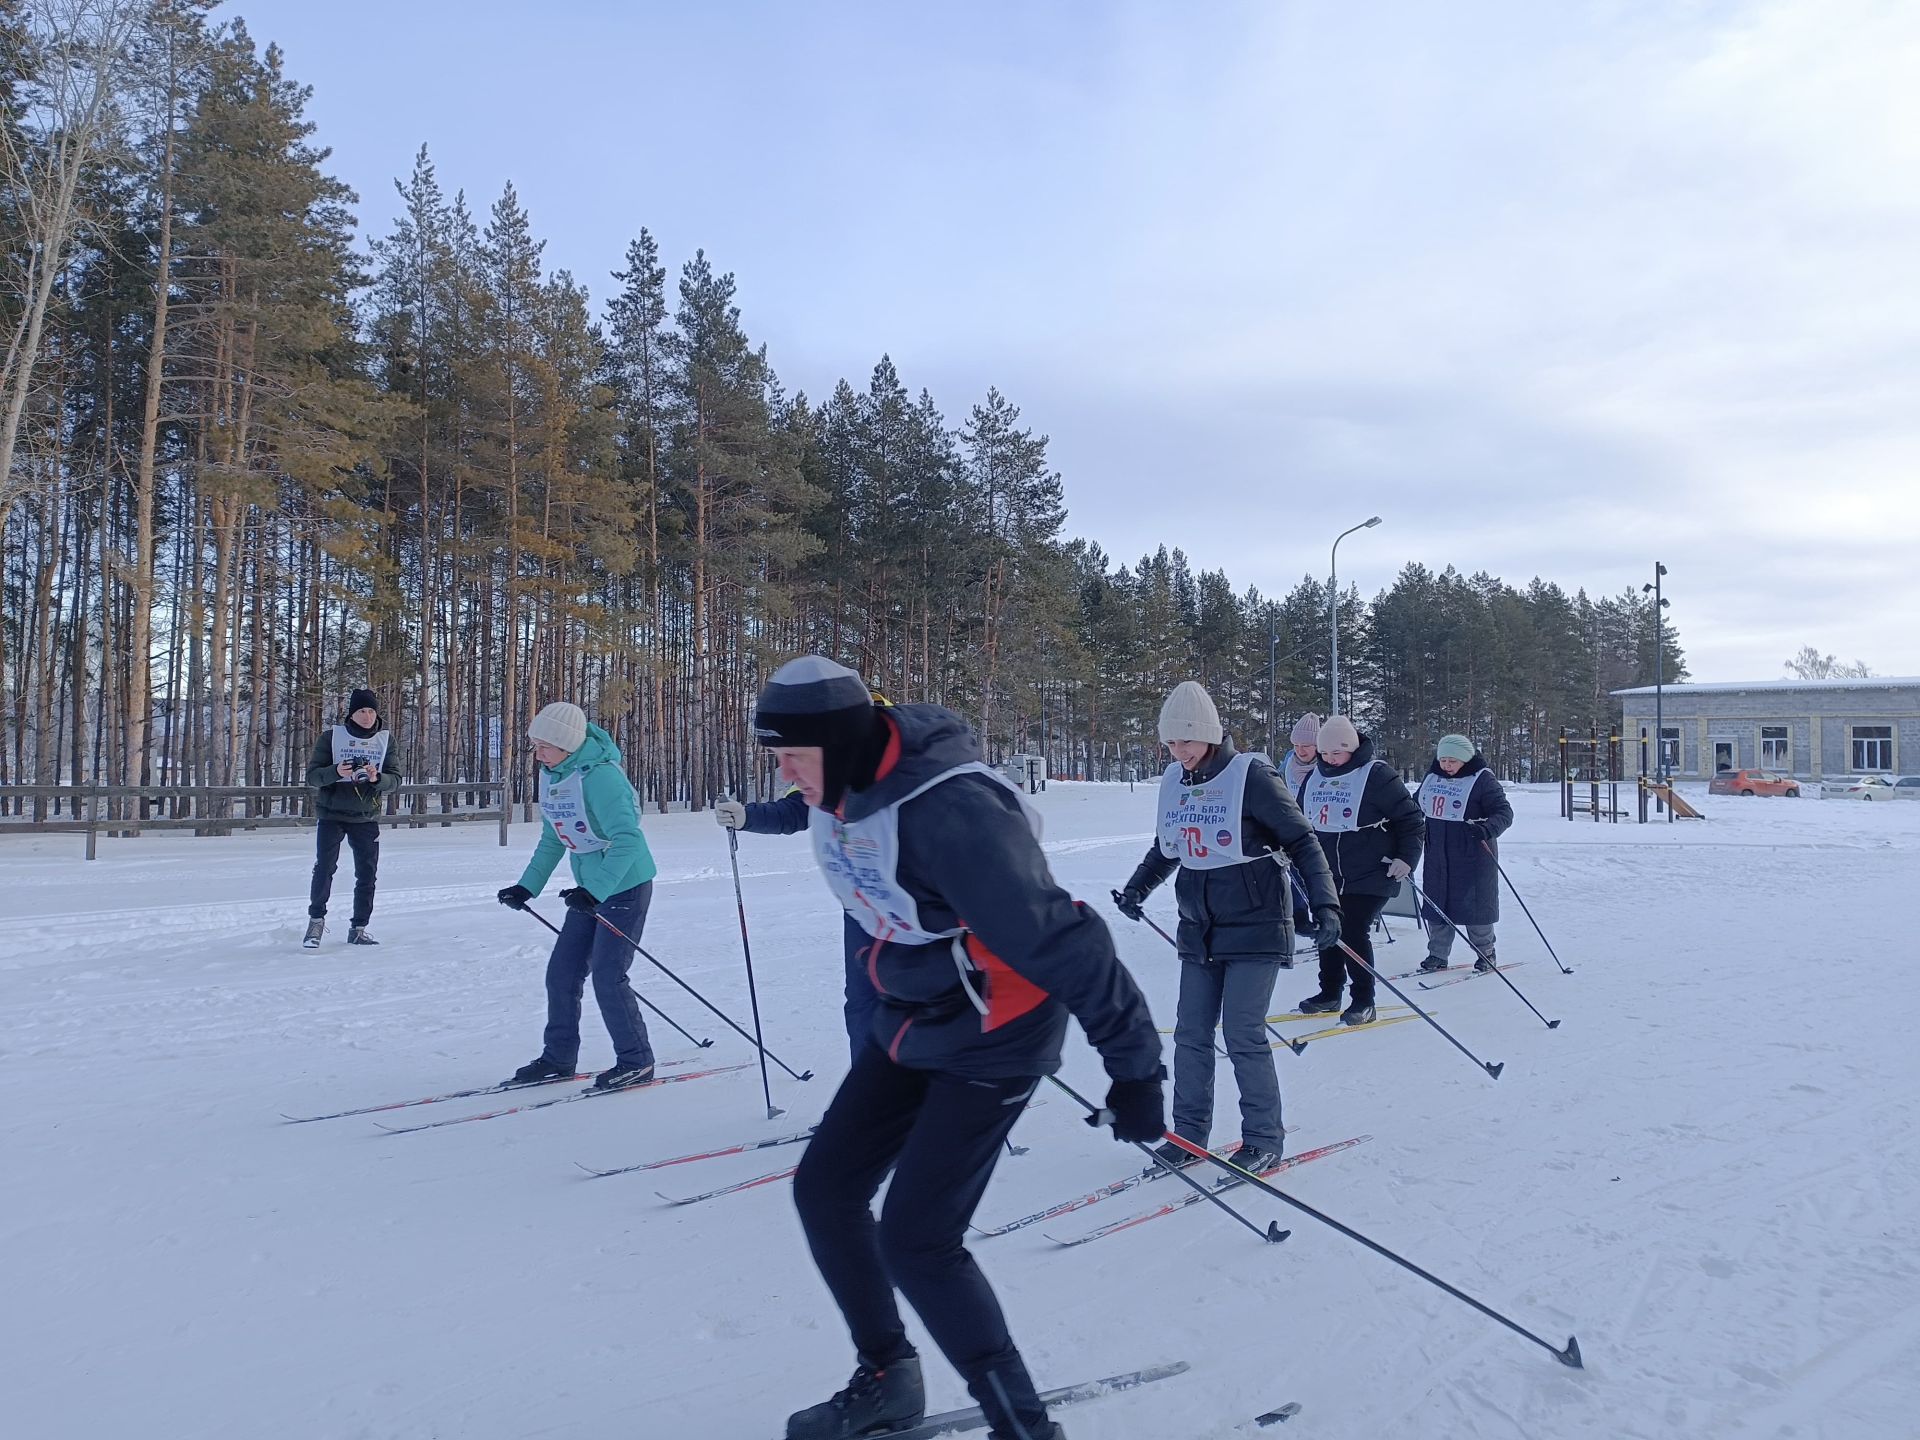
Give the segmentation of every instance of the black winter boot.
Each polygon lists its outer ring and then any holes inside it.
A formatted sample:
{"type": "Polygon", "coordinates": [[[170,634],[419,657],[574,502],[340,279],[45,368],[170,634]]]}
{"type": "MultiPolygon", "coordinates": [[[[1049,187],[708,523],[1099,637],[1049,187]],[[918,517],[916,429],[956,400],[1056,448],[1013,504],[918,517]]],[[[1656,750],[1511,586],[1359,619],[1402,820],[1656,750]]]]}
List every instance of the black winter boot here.
{"type": "Polygon", "coordinates": [[[1421,963],[1420,970],[1427,973],[1437,973],[1450,968],[1449,960],[1429,954],[1421,963]]]}
{"type": "Polygon", "coordinates": [[[920,1423],[926,1409],[918,1354],[910,1354],[879,1367],[862,1355],[847,1386],[825,1402],[791,1414],[787,1424],[786,1440],[854,1440],[858,1437],[882,1436],[920,1423]]]}
{"type": "Polygon", "coordinates": [[[1356,1001],[1342,1013],[1341,1019],[1343,1024],[1350,1026],[1359,1026],[1373,1023],[1376,1018],[1376,1010],[1373,1003],[1356,1001]]]}
{"type": "Polygon", "coordinates": [[[1305,1014],[1330,1013],[1340,1009],[1342,1003],[1340,991],[1330,992],[1323,990],[1300,1002],[1298,1006],[1299,1012],[1305,1014]]]}
{"type": "MultiPolygon", "coordinates": [[[[1200,1158],[1167,1140],[1151,1152],[1156,1161],[1164,1161],[1166,1165],[1178,1169],[1198,1164],[1200,1158]]],[[[1159,1162],[1148,1167],[1146,1173],[1154,1175],[1166,1173],[1165,1169],[1159,1162]]]]}
{"type": "Polygon", "coordinates": [[[325,918],[309,918],[303,939],[303,948],[310,949],[317,949],[321,942],[325,929],[325,918]]]}
{"type": "Polygon", "coordinates": [[[596,1076],[593,1087],[603,1090],[621,1089],[648,1083],[653,1079],[655,1066],[650,1062],[644,1066],[620,1063],[596,1076]]]}
{"type": "Polygon", "coordinates": [[[1497,968],[1494,950],[1489,949],[1476,958],[1473,966],[1477,972],[1491,972],[1497,968]]]}
{"type": "Polygon", "coordinates": [[[1275,1151],[1243,1143],[1228,1159],[1231,1164],[1257,1174],[1262,1174],[1278,1165],[1281,1156],[1275,1151]]]}
{"type": "Polygon", "coordinates": [[[989,1440],[1063,1440],[1062,1432],[1048,1417],[1023,1361],[1016,1351],[1010,1349],[968,1380],[968,1390],[990,1421],[989,1440]]]}
{"type": "Polygon", "coordinates": [[[561,1067],[548,1060],[544,1055],[518,1069],[507,1083],[512,1085],[539,1084],[554,1080],[570,1078],[574,1072],[569,1068],[561,1067]]]}
{"type": "Polygon", "coordinates": [[[348,943],[352,945],[375,945],[379,943],[368,931],[368,927],[363,924],[352,924],[349,931],[348,943]]]}

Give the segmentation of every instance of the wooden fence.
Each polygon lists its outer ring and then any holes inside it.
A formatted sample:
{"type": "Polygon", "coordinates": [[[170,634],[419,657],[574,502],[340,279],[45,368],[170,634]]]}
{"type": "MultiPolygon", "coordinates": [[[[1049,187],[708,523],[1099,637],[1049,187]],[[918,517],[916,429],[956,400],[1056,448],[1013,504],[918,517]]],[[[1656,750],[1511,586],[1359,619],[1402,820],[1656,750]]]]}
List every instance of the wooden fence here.
{"type": "MultiPolygon", "coordinates": [[[[77,832],[85,835],[85,859],[97,859],[97,837],[103,832],[110,838],[132,838],[147,830],[186,829],[197,835],[228,835],[240,830],[312,826],[314,791],[306,786],[173,787],[165,786],[27,786],[0,786],[0,836],[77,832]]],[[[504,802],[502,781],[401,784],[389,797],[377,823],[414,829],[483,821],[496,822],[501,846],[507,846],[511,807],[504,802]],[[441,801],[438,809],[427,808],[430,797],[441,801]]]]}

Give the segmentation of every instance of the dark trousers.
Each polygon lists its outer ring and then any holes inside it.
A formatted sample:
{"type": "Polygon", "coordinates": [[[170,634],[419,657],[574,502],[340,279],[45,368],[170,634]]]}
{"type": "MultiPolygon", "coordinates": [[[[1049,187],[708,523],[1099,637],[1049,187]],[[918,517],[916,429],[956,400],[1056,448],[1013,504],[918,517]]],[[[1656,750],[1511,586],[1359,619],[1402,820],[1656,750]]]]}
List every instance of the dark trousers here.
{"type": "Polygon", "coordinates": [[[1248,957],[1204,964],[1182,960],[1175,1035],[1174,1094],[1172,1113],[1175,1133],[1202,1146],[1209,1144],[1217,1057],[1213,1044],[1215,1026],[1221,1027],[1239,1095],[1241,1141],[1277,1155],[1282,1152],[1281,1094],[1265,1019],[1279,969],[1278,959],[1248,957]]]}
{"type": "Polygon", "coordinates": [[[321,815],[316,826],[316,859],[311,878],[309,918],[325,918],[342,840],[350,846],[354,862],[355,880],[351,924],[363,926],[369,922],[375,895],[380,839],[378,821],[348,822],[321,815]]]}
{"type": "Polygon", "coordinates": [[[794,1181],[794,1199],[815,1263],[838,1305],[860,1354],[881,1365],[910,1352],[894,1291],[906,1296],[943,1353],[969,1383],[1018,1361],[999,1302],[962,1240],[1007,1137],[1038,1082],[1034,1077],[978,1081],[898,1066],[875,1044],[863,1047],[809,1142],[794,1181]],[[890,1169],[893,1177],[877,1224],[869,1204],[890,1169]]]}
{"type": "MultiPolygon", "coordinates": [[[[1321,993],[1336,996],[1342,992],[1344,978],[1350,978],[1352,985],[1352,1003],[1362,1005],[1373,1005],[1375,995],[1374,975],[1350,959],[1338,948],[1320,950],[1319,961],[1321,993]]],[[[1370,937],[1371,926],[1382,910],[1388,897],[1371,895],[1343,894],[1339,898],[1342,915],[1342,938],[1348,946],[1371,965],[1375,958],[1370,937]]]]}
{"type": "Polygon", "coordinates": [[[872,1019],[878,996],[868,973],[866,959],[868,948],[875,943],[849,914],[845,919],[845,970],[843,996],[843,1012],[852,1058],[857,1060],[862,1049],[870,1042],[872,1019]]]}
{"type": "MultiPolygon", "coordinates": [[[[569,1071],[578,1061],[583,991],[589,976],[619,1064],[648,1065],[654,1061],[651,1046],[628,975],[636,953],[633,947],[595,919],[594,914],[567,908],[564,924],[551,952],[546,974],[548,1017],[544,1035],[543,1058],[569,1071]]],[[[652,891],[651,880],[600,901],[598,912],[633,941],[640,941],[652,891]]]]}

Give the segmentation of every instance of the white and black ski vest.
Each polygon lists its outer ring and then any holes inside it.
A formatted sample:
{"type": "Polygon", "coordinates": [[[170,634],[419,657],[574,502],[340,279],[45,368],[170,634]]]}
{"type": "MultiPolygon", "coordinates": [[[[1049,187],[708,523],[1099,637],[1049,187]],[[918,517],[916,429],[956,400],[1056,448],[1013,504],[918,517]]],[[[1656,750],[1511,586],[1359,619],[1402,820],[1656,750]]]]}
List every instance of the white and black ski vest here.
{"type": "Polygon", "coordinates": [[[378,771],[382,766],[390,744],[390,732],[383,728],[366,737],[355,736],[345,725],[336,725],[331,731],[331,751],[334,765],[349,764],[357,769],[368,766],[378,771]]]}
{"type": "Polygon", "coordinates": [[[1316,766],[1302,790],[1301,807],[1308,822],[1316,832],[1324,834],[1355,832],[1361,828],[1358,819],[1366,783],[1373,768],[1386,763],[1375,758],[1366,765],[1339,775],[1326,775],[1316,766]]]}
{"type": "Polygon", "coordinates": [[[1451,777],[1432,771],[1424,779],[1417,794],[1422,814],[1429,820],[1463,822],[1470,795],[1480,776],[1489,772],[1484,769],[1451,777]]]}
{"type": "Polygon", "coordinates": [[[1041,819],[1021,791],[988,765],[972,761],[940,773],[897,800],[858,820],[848,821],[815,806],[809,813],[809,832],[816,861],[836,898],[867,934],[886,943],[929,944],[963,934],[962,926],[933,932],[922,926],[915,898],[900,882],[897,871],[899,859],[899,813],[902,806],[938,785],[961,775],[983,774],[1015,795],[1037,840],[1041,834],[1041,819]]]}
{"type": "Polygon", "coordinates": [[[1198,782],[1187,781],[1185,767],[1174,761],[1163,774],[1159,794],[1158,844],[1162,855],[1190,869],[1222,868],[1268,857],[1266,853],[1248,854],[1244,839],[1244,796],[1247,777],[1254,760],[1272,764],[1263,754],[1241,753],[1234,756],[1213,778],[1198,782]]]}

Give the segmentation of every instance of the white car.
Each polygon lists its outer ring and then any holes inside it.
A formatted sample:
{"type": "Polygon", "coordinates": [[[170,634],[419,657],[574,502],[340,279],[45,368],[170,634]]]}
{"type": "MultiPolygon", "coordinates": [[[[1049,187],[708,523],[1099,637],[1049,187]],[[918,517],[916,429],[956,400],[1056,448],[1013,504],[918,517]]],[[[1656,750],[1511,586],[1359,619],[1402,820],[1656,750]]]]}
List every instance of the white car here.
{"type": "Polygon", "coordinates": [[[1892,778],[1882,775],[1864,775],[1822,781],[1820,791],[1821,799],[1837,798],[1867,801],[1894,799],[1897,792],[1892,778]]]}
{"type": "Polygon", "coordinates": [[[1920,800],[1920,775],[1896,777],[1893,781],[1893,790],[1894,798],[1913,800],[1920,800]]]}

